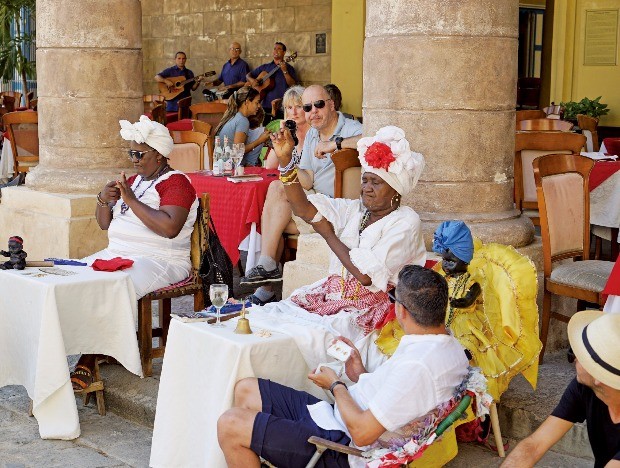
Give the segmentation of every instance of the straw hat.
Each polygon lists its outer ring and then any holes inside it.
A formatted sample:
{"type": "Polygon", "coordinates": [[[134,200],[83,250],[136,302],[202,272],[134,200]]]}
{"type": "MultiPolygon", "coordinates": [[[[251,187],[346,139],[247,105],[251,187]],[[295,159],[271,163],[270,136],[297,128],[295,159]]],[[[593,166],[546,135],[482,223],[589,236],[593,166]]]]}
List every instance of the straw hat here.
{"type": "Polygon", "coordinates": [[[604,384],[620,391],[620,314],[614,314],[588,310],[576,313],[571,319],[568,325],[568,336],[573,351],[583,368],[593,377],[604,384]]]}

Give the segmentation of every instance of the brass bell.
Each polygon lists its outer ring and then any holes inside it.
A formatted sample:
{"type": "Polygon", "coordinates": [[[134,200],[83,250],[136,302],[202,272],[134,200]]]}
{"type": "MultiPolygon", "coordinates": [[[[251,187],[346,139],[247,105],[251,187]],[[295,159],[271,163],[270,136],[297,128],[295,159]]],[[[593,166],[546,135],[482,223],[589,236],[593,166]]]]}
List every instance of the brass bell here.
{"type": "Polygon", "coordinates": [[[242,307],[241,315],[237,323],[234,333],[239,334],[251,334],[253,333],[250,327],[249,319],[245,318],[246,311],[245,308],[245,300],[242,307]]]}

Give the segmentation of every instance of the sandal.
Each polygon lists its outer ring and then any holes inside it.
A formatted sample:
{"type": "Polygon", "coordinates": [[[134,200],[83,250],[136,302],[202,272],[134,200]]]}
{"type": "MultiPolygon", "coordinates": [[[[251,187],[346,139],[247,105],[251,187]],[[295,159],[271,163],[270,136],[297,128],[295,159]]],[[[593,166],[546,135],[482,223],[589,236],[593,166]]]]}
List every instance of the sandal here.
{"type": "Polygon", "coordinates": [[[94,381],[93,375],[91,369],[83,365],[77,365],[74,371],[70,375],[70,381],[72,382],[73,390],[76,391],[80,391],[85,389],[89,387],[94,381]]]}

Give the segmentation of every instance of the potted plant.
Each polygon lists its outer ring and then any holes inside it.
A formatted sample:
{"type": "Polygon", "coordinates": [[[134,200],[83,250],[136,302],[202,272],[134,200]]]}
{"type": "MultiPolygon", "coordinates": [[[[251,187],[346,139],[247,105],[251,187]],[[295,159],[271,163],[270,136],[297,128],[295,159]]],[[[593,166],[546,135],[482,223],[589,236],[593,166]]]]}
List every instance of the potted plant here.
{"type": "Polygon", "coordinates": [[[577,115],[580,114],[586,115],[594,118],[598,118],[609,113],[609,110],[607,104],[600,103],[601,96],[600,96],[593,100],[585,97],[579,102],[572,101],[562,102],[560,104],[563,109],[563,119],[577,123],[577,115]]]}

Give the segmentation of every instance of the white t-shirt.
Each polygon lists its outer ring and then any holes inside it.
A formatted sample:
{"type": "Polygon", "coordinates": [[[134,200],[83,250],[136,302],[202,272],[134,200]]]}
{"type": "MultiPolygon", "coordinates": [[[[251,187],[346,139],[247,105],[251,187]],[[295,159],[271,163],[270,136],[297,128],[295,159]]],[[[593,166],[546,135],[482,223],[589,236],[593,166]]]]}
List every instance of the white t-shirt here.
{"type": "MultiPolygon", "coordinates": [[[[371,373],[362,374],[357,383],[349,387],[349,393],[362,410],[369,410],[386,430],[393,432],[415,419],[435,409],[438,405],[451,399],[456,388],[466,376],[469,364],[463,348],[452,335],[404,335],[393,356],[371,373]]],[[[317,426],[330,430],[341,430],[350,435],[338,409],[337,402],[333,410],[330,404],[323,401],[313,405],[308,405],[308,409],[317,426]]]]}

